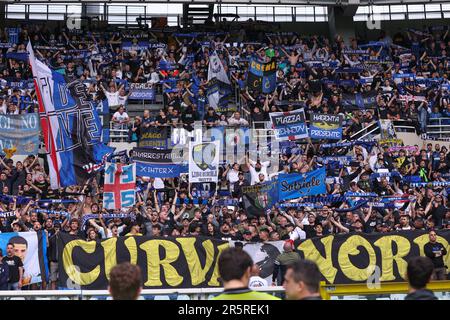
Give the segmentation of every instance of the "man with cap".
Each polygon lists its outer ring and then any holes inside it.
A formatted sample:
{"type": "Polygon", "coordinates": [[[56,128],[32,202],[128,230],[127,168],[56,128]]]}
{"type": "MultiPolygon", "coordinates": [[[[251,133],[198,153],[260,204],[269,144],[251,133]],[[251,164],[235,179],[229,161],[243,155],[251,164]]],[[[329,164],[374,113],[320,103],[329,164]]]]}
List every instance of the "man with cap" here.
{"type": "Polygon", "coordinates": [[[281,285],[288,266],[301,259],[300,255],[294,251],[294,241],[290,240],[286,240],[283,246],[284,252],[279,255],[274,262],[274,270],[272,276],[272,285],[277,285],[275,284],[281,285]]]}

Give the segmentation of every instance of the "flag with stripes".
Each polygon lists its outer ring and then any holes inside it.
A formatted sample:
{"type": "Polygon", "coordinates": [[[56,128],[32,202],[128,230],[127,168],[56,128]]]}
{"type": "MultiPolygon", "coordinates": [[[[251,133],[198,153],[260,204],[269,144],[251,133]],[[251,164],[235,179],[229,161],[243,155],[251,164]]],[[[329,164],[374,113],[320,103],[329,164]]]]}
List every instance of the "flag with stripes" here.
{"type": "Polygon", "coordinates": [[[46,65],[35,58],[32,46],[29,41],[27,48],[32,69],[39,106],[39,111],[49,167],[50,184],[52,189],[75,185],[82,185],[89,177],[89,173],[82,167],[90,163],[101,163],[104,155],[114,150],[101,142],[102,127],[95,105],[87,91],[85,86],[79,79],[70,79],[62,73],[52,70],[46,65]]]}

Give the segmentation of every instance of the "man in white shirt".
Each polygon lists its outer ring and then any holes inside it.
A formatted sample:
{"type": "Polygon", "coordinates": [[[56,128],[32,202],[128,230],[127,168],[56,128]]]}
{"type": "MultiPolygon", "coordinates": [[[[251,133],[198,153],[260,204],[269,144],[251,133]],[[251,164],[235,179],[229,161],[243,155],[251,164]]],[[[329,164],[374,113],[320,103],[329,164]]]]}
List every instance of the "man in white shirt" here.
{"type": "Polygon", "coordinates": [[[254,264],[251,270],[251,275],[252,275],[249,280],[249,288],[258,288],[267,287],[269,286],[267,280],[264,279],[259,276],[260,272],[260,268],[258,265],[254,264]]]}
{"type": "Polygon", "coordinates": [[[232,167],[227,167],[227,168],[223,174],[223,177],[227,177],[228,181],[229,181],[230,185],[232,185],[239,180],[239,165],[238,163],[234,163],[232,167]]]}
{"type": "Polygon", "coordinates": [[[248,121],[242,118],[239,112],[235,112],[232,117],[229,118],[228,123],[229,125],[234,126],[247,126],[249,125],[248,121]]]}
{"type": "Polygon", "coordinates": [[[270,161],[266,161],[261,163],[259,160],[255,162],[247,157],[247,165],[251,175],[251,185],[253,185],[259,182],[261,182],[259,178],[259,174],[263,174],[265,178],[264,181],[267,181],[269,178],[268,174],[267,169],[270,165],[270,161]]]}
{"type": "Polygon", "coordinates": [[[118,237],[120,233],[122,233],[126,226],[126,225],[117,226],[112,219],[108,222],[108,226],[105,225],[103,221],[102,215],[100,214],[99,216],[102,226],[99,225],[92,219],[89,220],[90,224],[94,227],[101,236],[102,239],[108,239],[114,237],[118,237]]]}
{"type": "Polygon", "coordinates": [[[113,114],[112,121],[114,124],[114,128],[117,129],[121,129],[123,125],[126,125],[129,121],[130,120],[128,115],[125,111],[123,106],[121,105],[117,111],[113,114]]]}
{"type": "Polygon", "coordinates": [[[116,106],[120,105],[119,93],[120,91],[123,87],[123,85],[120,86],[118,91],[115,85],[112,85],[111,84],[109,92],[108,90],[104,88],[102,84],[100,84],[101,89],[103,90],[106,97],[108,101],[109,107],[112,108],[116,107],[116,106]]]}

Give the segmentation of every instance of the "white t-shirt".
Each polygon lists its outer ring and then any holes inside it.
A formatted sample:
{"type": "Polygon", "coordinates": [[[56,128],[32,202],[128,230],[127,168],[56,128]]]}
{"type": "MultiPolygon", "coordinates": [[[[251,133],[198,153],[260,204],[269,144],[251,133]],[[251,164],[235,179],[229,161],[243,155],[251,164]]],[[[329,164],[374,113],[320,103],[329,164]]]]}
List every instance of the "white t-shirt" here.
{"type": "Polygon", "coordinates": [[[260,182],[259,179],[259,174],[263,174],[265,178],[264,181],[268,181],[269,177],[267,171],[268,166],[270,165],[270,161],[261,162],[261,168],[259,172],[256,171],[255,166],[256,162],[253,161],[249,159],[249,161],[251,165],[249,170],[251,174],[251,185],[253,185],[260,182]]]}
{"type": "Polygon", "coordinates": [[[129,119],[129,117],[127,113],[125,112],[124,111],[121,115],[118,111],[114,113],[113,118],[114,118],[120,122],[122,122],[127,119],[129,119]]]}
{"type": "Polygon", "coordinates": [[[230,169],[228,173],[228,179],[230,183],[231,184],[232,184],[238,181],[239,179],[238,175],[239,173],[240,172],[233,169],[230,169]]]}
{"type": "MultiPolygon", "coordinates": [[[[101,235],[102,239],[108,239],[113,237],[112,233],[110,229],[106,229],[107,231],[106,236],[105,233],[105,229],[100,226],[96,227],[96,229],[100,235],[101,235]]],[[[123,225],[118,227],[118,234],[122,233],[125,228],[126,225],[123,225]]]]}
{"type": "Polygon", "coordinates": [[[263,287],[267,287],[269,286],[267,280],[264,279],[258,276],[252,276],[249,281],[249,288],[256,288],[263,287]]]}
{"type": "Polygon", "coordinates": [[[123,96],[119,95],[118,96],[119,105],[125,105],[128,99],[128,95],[123,96]]]}
{"type": "Polygon", "coordinates": [[[108,101],[109,106],[117,106],[121,104],[119,98],[119,92],[117,91],[113,93],[107,91],[106,90],[105,95],[108,101]]]}
{"type": "Polygon", "coordinates": [[[306,239],[306,233],[301,228],[297,227],[289,234],[290,239],[294,241],[298,239],[302,240],[306,239]]]}

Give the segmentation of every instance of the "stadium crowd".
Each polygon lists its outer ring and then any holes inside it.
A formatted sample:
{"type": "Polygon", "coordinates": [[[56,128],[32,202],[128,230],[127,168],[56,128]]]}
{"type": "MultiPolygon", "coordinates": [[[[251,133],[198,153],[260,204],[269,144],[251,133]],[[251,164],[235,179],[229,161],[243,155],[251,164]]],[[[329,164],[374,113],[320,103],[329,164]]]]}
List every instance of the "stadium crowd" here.
{"type": "MultiPolygon", "coordinates": [[[[138,141],[143,128],[165,126],[190,128],[195,121],[201,121],[205,127],[222,126],[244,126],[269,120],[269,112],[288,111],[304,108],[308,119],[310,113],[342,115],[344,119],[343,139],[351,142],[354,134],[382,119],[407,121],[415,127],[417,134],[426,134],[431,119],[450,117],[449,90],[449,62],[450,38],[448,28],[399,32],[393,37],[384,34],[374,43],[351,39],[347,43],[340,37],[304,36],[293,34],[268,34],[259,42],[246,42],[246,36],[223,33],[184,36],[138,31],[72,34],[68,32],[51,32],[43,26],[23,26],[16,43],[1,49],[0,70],[0,113],[13,114],[37,112],[38,106],[30,69],[25,57],[27,40],[30,38],[38,58],[56,70],[63,70],[66,76],[81,79],[95,102],[107,100],[113,123],[129,126],[129,141],[138,141]],[[239,88],[238,110],[218,112],[208,104],[208,57],[213,51],[217,53],[233,84],[239,88]],[[164,106],[156,115],[147,110],[141,116],[131,119],[126,112],[130,83],[148,83],[164,95],[164,106]],[[262,61],[276,61],[277,87],[270,95],[252,91],[245,85],[249,59],[256,56],[262,61]],[[365,97],[361,107],[346,98],[357,93],[365,97]],[[142,50],[138,42],[145,37],[156,46],[142,50]],[[125,50],[122,45],[127,38],[132,44],[125,50]]],[[[46,161],[37,155],[30,155],[23,161],[14,161],[7,157],[0,158],[0,206],[3,212],[13,212],[12,216],[0,215],[0,232],[44,231],[48,234],[48,256],[50,263],[57,265],[56,233],[65,232],[90,241],[128,235],[171,236],[203,236],[221,239],[263,242],[273,240],[301,240],[337,233],[362,232],[367,233],[450,228],[449,195],[445,183],[450,175],[450,151],[438,142],[402,148],[380,143],[322,148],[323,141],[308,139],[281,149],[279,159],[267,163],[252,153],[240,163],[223,163],[219,175],[219,183],[206,190],[189,182],[186,176],[178,178],[160,178],[138,177],[137,203],[124,211],[134,217],[103,219],[103,174],[99,173],[84,185],[51,190],[46,161]],[[331,202],[321,199],[312,206],[273,207],[259,216],[249,215],[241,204],[243,186],[259,184],[275,178],[278,173],[306,173],[323,166],[327,167],[327,195],[343,195],[348,191],[361,196],[331,202]],[[391,197],[389,205],[378,206],[373,202],[361,207],[354,206],[366,194],[375,194],[378,198],[391,197]],[[352,157],[348,162],[324,163],[321,159],[332,156],[352,157]],[[85,222],[83,215],[99,214],[85,222]],[[61,203],[41,200],[65,199],[61,203]],[[225,200],[235,200],[231,206],[225,200]]],[[[53,265],[50,281],[56,286],[56,271],[53,265]]],[[[0,43],[8,43],[7,34],[1,32],[0,43]]],[[[128,162],[125,156],[116,161],[128,162]]]]}

